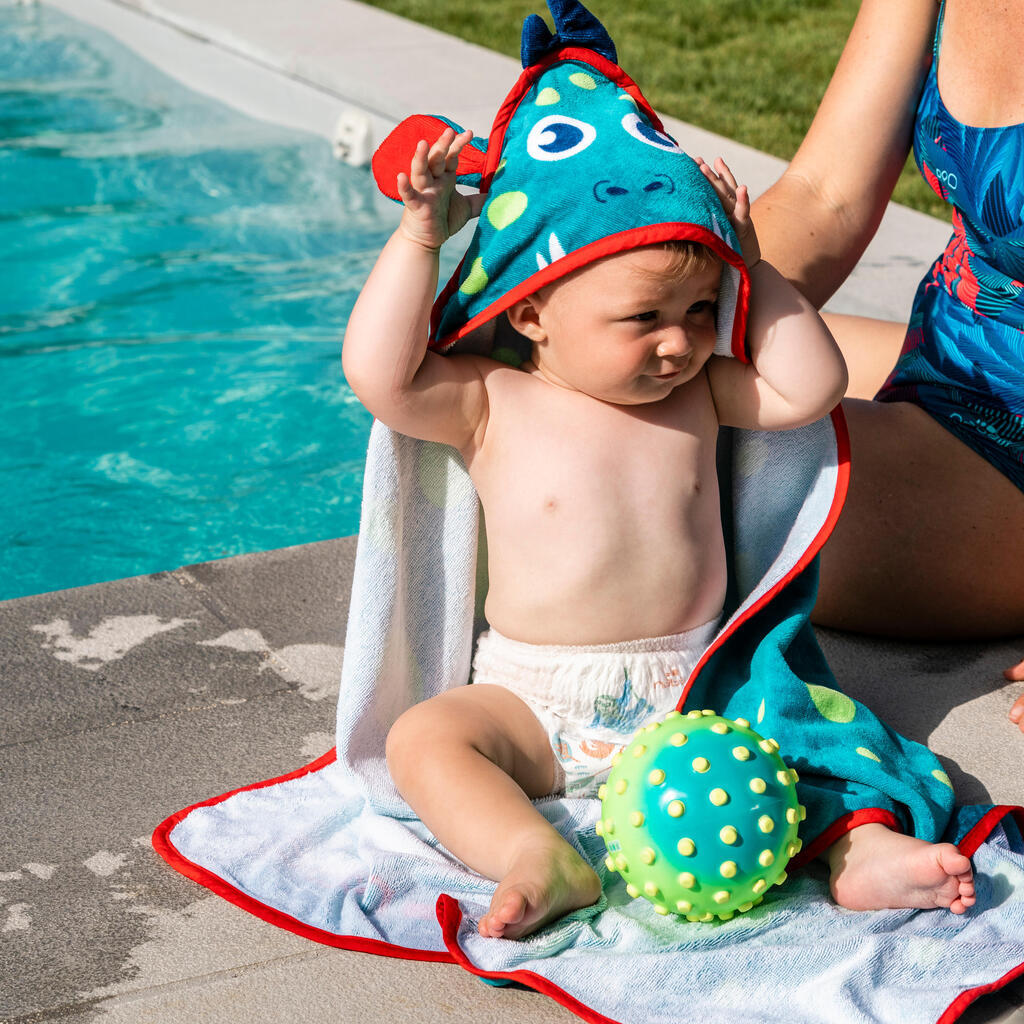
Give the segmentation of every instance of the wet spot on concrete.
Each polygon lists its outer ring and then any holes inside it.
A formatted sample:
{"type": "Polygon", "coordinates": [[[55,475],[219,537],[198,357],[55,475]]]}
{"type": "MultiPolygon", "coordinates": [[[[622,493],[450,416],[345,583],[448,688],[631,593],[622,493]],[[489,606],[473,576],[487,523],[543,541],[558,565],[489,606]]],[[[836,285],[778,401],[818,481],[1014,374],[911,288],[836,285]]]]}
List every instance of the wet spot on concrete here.
{"type": "Polygon", "coordinates": [[[285,680],[298,686],[299,692],[307,700],[318,701],[338,695],[340,680],[340,673],[343,650],[340,646],[324,644],[301,644],[288,646],[272,652],[273,667],[285,680]]]}
{"type": "Polygon", "coordinates": [[[13,871],[11,872],[0,872],[0,883],[5,882],[20,881],[23,877],[22,871],[13,871]]]}
{"type": "Polygon", "coordinates": [[[154,614],[130,616],[113,616],[104,619],[85,636],[76,636],[68,620],[61,618],[31,627],[32,631],[40,633],[45,637],[44,646],[52,652],[55,658],[89,671],[96,671],[109,662],[120,660],[130,651],[155,636],[197,622],[193,619],[173,618],[165,621],[154,614]]]}

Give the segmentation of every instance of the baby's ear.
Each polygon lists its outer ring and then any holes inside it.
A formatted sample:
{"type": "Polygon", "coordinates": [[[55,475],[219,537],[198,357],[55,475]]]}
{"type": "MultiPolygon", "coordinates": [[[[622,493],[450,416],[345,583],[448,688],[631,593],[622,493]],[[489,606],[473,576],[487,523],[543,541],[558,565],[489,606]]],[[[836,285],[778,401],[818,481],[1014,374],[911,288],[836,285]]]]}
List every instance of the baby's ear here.
{"type": "MultiPolygon", "coordinates": [[[[423,139],[432,144],[448,126],[460,134],[463,128],[446,118],[430,115],[413,115],[400,122],[383,141],[374,154],[371,164],[374,177],[380,191],[386,196],[396,201],[401,201],[396,188],[397,175],[401,172],[408,173],[418,142],[423,139]]],[[[479,188],[486,158],[486,141],[474,138],[460,152],[457,170],[457,183],[479,188]]]]}
{"type": "Polygon", "coordinates": [[[540,304],[536,297],[532,295],[517,301],[506,312],[508,322],[517,332],[536,344],[543,343],[547,337],[546,332],[540,320],[540,304]]]}

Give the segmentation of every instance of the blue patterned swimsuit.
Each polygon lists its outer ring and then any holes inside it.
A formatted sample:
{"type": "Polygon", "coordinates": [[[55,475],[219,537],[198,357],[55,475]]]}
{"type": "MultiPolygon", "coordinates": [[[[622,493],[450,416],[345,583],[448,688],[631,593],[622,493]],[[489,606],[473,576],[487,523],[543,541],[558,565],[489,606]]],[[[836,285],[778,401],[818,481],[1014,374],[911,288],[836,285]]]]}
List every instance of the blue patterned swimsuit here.
{"type": "Polygon", "coordinates": [[[1024,243],[1024,124],[992,128],[971,127],[958,122],[944,106],[936,83],[945,2],[936,29],[932,62],[917,109],[913,151],[922,174],[936,193],[952,205],[953,236],[918,287],[901,356],[876,400],[914,402],[1024,490],[1024,243]]]}

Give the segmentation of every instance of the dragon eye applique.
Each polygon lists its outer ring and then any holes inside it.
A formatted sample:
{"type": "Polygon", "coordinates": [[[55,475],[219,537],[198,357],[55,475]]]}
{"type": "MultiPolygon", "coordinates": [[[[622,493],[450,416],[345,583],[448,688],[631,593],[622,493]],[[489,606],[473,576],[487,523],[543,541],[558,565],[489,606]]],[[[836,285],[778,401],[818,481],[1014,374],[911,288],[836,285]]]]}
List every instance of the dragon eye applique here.
{"type": "Polygon", "coordinates": [[[623,116],[621,123],[624,129],[633,137],[649,145],[668,152],[683,153],[679,146],[666,134],[655,129],[637,113],[633,112],[623,116]]]}
{"type": "Polygon", "coordinates": [[[563,115],[555,114],[543,118],[533,126],[527,139],[527,152],[534,159],[544,161],[555,161],[569,158],[585,150],[596,138],[596,129],[588,123],[563,115]]]}

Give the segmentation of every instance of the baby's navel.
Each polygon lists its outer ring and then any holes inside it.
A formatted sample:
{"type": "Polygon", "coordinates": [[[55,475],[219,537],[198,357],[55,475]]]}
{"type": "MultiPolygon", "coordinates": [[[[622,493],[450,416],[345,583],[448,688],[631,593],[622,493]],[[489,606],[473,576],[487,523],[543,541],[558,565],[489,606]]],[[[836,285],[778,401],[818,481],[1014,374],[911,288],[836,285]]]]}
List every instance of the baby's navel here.
{"type": "Polygon", "coordinates": [[[543,506],[544,511],[548,513],[554,513],[558,508],[558,499],[552,496],[548,496],[544,501],[543,506]]]}

